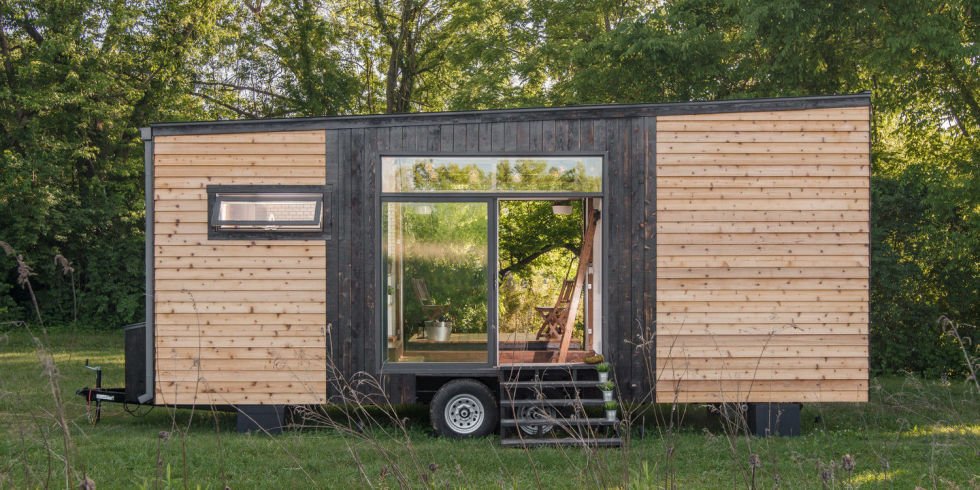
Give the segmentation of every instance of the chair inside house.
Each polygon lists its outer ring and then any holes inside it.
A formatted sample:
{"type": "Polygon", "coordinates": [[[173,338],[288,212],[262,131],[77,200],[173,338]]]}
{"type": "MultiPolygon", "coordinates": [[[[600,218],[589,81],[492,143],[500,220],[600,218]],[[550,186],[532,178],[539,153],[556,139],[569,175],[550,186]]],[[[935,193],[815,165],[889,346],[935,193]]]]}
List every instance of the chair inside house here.
{"type": "Polygon", "coordinates": [[[541,315],[543,322],[536,335],[536,339],[557,339],[561,337],[564,330],[564,326],[568,316],[576,280],[564,280],[560,289],[559,294],[553,306],[538,306],[534,309],[541,315]]]}
{"type": "Polygon", "coordinates": [[[437,304],[430,294],[425,280],[421,278],[411,278],[414,291],[418,300],[421,305],[422,312],[426,319],[430,321],[436,321],[448,311],[450,305],[442,304],[437,304]]]}

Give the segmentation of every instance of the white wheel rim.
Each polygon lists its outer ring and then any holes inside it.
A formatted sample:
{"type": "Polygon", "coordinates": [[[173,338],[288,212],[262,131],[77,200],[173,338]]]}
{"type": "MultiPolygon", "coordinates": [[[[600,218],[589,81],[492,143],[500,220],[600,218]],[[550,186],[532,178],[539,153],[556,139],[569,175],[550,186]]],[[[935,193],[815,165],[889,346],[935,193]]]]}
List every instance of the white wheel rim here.
{"type": "Polygon", "coordinates": [[[459,394],[449,400],[444,411],[444,418],[449,428],[455,432],[461,434],[469,434],[478,430],[482,425],[486,415],[484,407],[481,401],[476,397],[470,394],[459,394]]]}
{"type": "Polygon", "coordinates": [[[549,433],[553,428],[553,422],[556,417],[556,412],[554,408],[548,407],[525,406],[520,408],[518,414],[518,418],[523,419],[539,419],[543,421],[551,421],[551,423],[543,423],[539,425],[527,425],[521,424],[520,429],[524,434],[532,436],[539,435],[543,435],[549,433]]]}

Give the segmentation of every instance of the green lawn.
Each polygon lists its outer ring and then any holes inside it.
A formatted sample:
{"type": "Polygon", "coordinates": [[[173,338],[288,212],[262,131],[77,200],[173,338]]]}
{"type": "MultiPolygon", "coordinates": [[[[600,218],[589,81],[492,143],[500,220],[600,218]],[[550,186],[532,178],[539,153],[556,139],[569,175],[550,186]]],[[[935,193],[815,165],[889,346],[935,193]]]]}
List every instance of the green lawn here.
{"type": "MultiPolygon", "coordinates": [[[[872,379],[871,404],[817,404],[805,406],[803,437],[762,439],[727,435],[719,422],[699,406],[677,407],[686,413],[681,430],[670,434],[650,412],[644,438],[634,425],[631,443],[625,449],[541,449],[529,451],[499,448],[497,438],[461,441],[434,438],[427,428],[426,411],[420,407],[404,407],[399,415],[407,418],[407,438],[392,424],[359,436],[328,429],[295,431],[274,437],[234,433],[234,415],[159,408],[142,417],[129,416],[119,405],[105,406],[102,422],[94,427],[87,422],[85,403],[73,390],[92,383],[94,376],[83,368],[85,360],[106,367],[105,386],[123,384],[122,333],[59,329],[49,333],[47,345],[55,361],[71,441],[70,462],[78,474],[87,473],[99,488],[185,488],[233,488],[305,488],[426,486],[479,488],[490,487],[610,487],[655,488],[668,486],[707,488],[749,487],[751,483],[750,454],[757,454],[761,463],[755,476],[757,486],[794,488],[827,486],[909,488],[980,488],[980,397],[959,379],[948,382],[911,378],[872,379]],[[856,466],[850,474],[840,467],[843,455],[852,454],[856,466]]],[[[30,337],[19,329],[0,334],[0,488],[64,486],[65,444],[49,382],[30,337]]]]}

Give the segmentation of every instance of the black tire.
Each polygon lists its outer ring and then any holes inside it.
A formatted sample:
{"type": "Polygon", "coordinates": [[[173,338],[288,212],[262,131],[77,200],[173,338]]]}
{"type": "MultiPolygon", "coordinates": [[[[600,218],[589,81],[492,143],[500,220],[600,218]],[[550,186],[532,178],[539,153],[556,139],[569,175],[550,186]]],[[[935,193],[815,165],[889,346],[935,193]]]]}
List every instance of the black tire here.
{"type": "Polygon", "coordinates": [[[462,438],[481,437],[494,433],[499,422],[499,410],[496,398],[486,385],[473,379],[456,379],[445,384],[435,394],[430,404],[430,419],[434,430],[441,436],[452,438],[462,438]]]}

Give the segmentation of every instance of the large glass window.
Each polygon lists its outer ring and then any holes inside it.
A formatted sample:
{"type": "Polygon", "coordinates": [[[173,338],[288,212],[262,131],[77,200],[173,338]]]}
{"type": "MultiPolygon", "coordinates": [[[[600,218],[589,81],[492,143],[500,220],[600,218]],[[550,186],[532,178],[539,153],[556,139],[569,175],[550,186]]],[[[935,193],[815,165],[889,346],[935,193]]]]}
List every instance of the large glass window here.
{"type": "Polygon", "coordinates": [[[387,329],[387,361],[394,362],[488,362],[488,283],[489,277],[488,242],[488,202],[432,202],[420,201],[415,202],[386,202],[382,204],[382,242],[384,262],[383,278],[386,302],[384,312],[387,329]]]}
{"type": "Polygon", "coordinates": [[[602,189],[602,158],[598,156],[472,157],[466,156],[435,157],[429,156],[400,156],[382,158],[382,191],[387,192],[405,193],[414,192],[533,192],[537,193],[560,192],[600,193],[602,189]]]}

